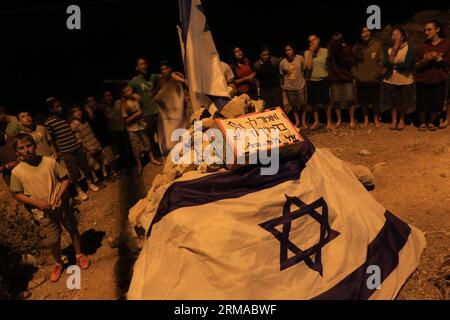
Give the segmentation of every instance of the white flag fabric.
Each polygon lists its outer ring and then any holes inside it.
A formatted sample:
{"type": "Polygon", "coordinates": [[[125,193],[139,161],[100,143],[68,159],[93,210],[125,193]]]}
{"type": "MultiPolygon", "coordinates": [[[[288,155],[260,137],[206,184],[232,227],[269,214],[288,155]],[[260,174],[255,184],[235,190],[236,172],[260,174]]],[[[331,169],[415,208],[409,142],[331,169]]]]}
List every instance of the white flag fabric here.
{"type": "Polygon", "coordinates": [[[365,189],[345,164],[327,150],[317,149],[307,139],[303,144],[300,158],[281,163],[278,175],[262,176],[259,168],[251,168],[244,172],[225,172],[209,174],[190,173],[173,182],[158,200],[158,205],[145,214],[144,225],[148,232],[148,237],[137,260],[127,299],[220,300],[292,300],[315,299],[339,300],[356,299],[394,299],[407,279],[417,267],[426,241],[421,231],[405,223],[380,205],[365,189]]]}
{"type": "MultiPolygon", "coordinates": [[[[229,98],[229,94],[226,81],[220,65],[220,59],[213,40],[200,0],[180,0],[181,28],[181,35],[180,40],[187,79],[191,95],[199,95],[210,96],[213,100],[218,97],[229,98]]],[[[194,96],[194,111],[200,107],[195,104],[196,99],[194,96]]],[[[205,101],[204,97],[198,97],[198,101],[205,101]]]]}

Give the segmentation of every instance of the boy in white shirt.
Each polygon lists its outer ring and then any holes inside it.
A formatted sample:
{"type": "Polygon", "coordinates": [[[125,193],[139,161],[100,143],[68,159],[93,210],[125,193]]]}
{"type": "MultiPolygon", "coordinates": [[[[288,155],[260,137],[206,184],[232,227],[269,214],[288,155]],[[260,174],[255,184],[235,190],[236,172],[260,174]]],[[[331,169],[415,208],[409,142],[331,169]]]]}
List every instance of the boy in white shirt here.
{"type": "Polygon", "coordinates": [[[25,133],[21,133],[13,138],[12,145],[18,155],[24,159],[12,170],[10,188],[13,193],[15,198],[22,203],[33,208],[32,212],[38,216],[38,222],[45,232],[48,244],[56,263],[52,271],[50,278],[52,282],[58,281],[63,271],[64,267],[61,257],[61,248],[60,243],[62,231],[62,225],[68,232],[72,240],[76,253],[76,257],[77,263],[83,270],[88,268],[90,263],[86,256],[81,253],[80,235],[76,223],[73,210],[70,204],[70,196],[67,191],[69,184],[68,174],[66,169],[55,160],[49,157],[44,157],[36,155],[36,143],[31,135],[25,133]]]}

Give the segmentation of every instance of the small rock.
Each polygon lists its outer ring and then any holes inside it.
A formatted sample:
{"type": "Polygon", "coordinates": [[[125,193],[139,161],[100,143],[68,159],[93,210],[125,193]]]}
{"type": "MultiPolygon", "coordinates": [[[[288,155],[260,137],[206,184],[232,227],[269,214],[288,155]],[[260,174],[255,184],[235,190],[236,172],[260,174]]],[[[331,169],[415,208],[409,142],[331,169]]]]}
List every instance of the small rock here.
{"type": "Polygon", "coordinates": [[[383,170],[387,168],[387,164],[386,162],[376,163],[372,168],[372,171],[375,173],[379,173],[383,171],[383,170]]]}
{"type": "Polygon", "coordinates": [[[21,264],[33,266],[33,267],[37,267],[38,265],[38,261],[33,255],[29,254],[24,254],[23,256],[22,254],[21,264]]]}
{"type": "Polygon", "coordinates": [[[347,163],[348,166],[361,183],[367,188],[373,188],[375,185],[375,179],[373,174],[371,170],[367,167],[360,165],[356,165],[356,166],[349,163],[347,163]]]}
{"type": "Polygon", "coordinates": [[[358,151],[358,155],[364,156],[368,156],[371,155],[371,152],[368,150],[363,149],[358,151]]]}
{"type": "Polygon", "coordinates": [[[118,238],[113,239],[112,237],[108,237],[107,239],[111,248],[111,249],[118,248],[120,243],[120,239],[118,238]]]}

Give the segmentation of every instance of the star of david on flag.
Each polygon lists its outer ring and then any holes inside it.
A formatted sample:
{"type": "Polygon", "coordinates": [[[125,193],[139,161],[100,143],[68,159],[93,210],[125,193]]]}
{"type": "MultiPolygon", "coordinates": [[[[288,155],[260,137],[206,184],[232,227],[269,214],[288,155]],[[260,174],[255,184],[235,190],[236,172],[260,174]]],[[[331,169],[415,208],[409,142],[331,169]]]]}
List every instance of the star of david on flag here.
{"type": "Polygon", "coordinates": [[[323,274],[323,269],[321,255],[321,248],[337,237],[340,233],[331,229],[328,219],[328,207],[323,197],[309,205],[304,204],[298,197],[290,197],[286,195],[287,200],[283,209],[283,216],[260,224],[261,227],[273,234],[276,239],[280,241],[280,270],[282,271],[304,261],[308,267],[317,272],[322,276],[323,274]],[[291,229],[291,225],[294,220],[304,217],[305,215],[310,217],[320,224],[320,239],[318,243],[309,248],[302,250],[289,240],[289,236],[291,229]],[[296,205],[299,209],[291,212],[292,205],[296,205]],[[288,251],[291,251],[295,256],[288,258],[288,251]],[[276,227],[282,225],[283,227],[282,232],[278,231],[276,227]],[[320,207],[322,211],[322,215],[317,211],[320,207]]]}

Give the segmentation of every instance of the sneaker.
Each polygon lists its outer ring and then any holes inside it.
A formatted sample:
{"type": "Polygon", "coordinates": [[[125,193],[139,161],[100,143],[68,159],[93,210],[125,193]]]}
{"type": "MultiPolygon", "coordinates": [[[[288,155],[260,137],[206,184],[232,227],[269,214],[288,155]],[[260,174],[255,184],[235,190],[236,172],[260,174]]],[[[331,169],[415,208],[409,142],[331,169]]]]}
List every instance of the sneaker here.
{"type": "Polygon", "coordinates": [[[111,183],[115,182],[115,179],[114,178],[110,176],[106,176],[104,179],[105,182],[111,183]]]}
{"type": "Polygon", "coordinates": [[[78,195],[74,198],[79,201],[84,201],[88,200],[89,197],[88,196],[84,191],[80,190],[78,190],[78,195]]]}
{"type": "Polygon", "coordinates": [[[50,276],[50,281],[52,282],[56,282],[60,279],[63,269],[64,268],[62,264],[58,264],[54,266],[52,272],[50,276]]]}
{"type": "Polygon", "coordinates": [[[100,189],[98,186],[92,183],[90,184],[89,185],[89,189],[95,192],[98,192],[100,189]]]}
{"type": "Polygon", "coordinates": [[[90,262],[87,257],[83,254],[79,255],[78,254],[76,258],[77,262],[77,265],[83,270],[85,270],[89,268],[90,264],[90,262]]]}
{"type": "Polygon", "coordinates": [[[99,181],[94,184],[101,189],[106,188],[106,184],[102,183],[104,182],[99,181]]]}

